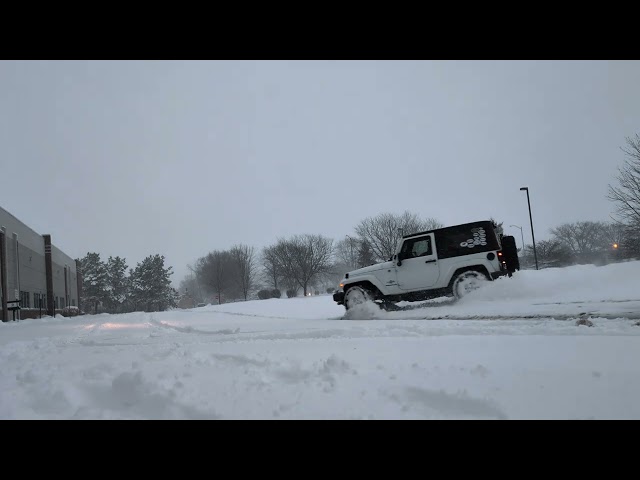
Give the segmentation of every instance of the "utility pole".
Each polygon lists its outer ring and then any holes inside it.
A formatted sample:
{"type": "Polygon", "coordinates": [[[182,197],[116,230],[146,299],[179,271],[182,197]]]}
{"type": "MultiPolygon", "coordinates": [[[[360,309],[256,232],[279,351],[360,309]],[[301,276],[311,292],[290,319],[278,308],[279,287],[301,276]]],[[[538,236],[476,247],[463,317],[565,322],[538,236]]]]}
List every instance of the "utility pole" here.
{"type": "Polygon", "coordinates": [[[536,266],[536,270],[538,270],[538,263],[536,250],[534,232],[532,218],[531,208],[529,195],[529,191],[528,187],[521,187],[520,190],[522,191],[526,191],[529,211],[530,220],[532,237],[534,256],[536,266]]]}
{"type": "Polygon", "coordinates": [[[349,239],[350,247],[350,261],[351,265],[349,265],[353,268],[357,267],[354,256],[353,249],[353,238],[348,235],[345,236],[349,239]]]}

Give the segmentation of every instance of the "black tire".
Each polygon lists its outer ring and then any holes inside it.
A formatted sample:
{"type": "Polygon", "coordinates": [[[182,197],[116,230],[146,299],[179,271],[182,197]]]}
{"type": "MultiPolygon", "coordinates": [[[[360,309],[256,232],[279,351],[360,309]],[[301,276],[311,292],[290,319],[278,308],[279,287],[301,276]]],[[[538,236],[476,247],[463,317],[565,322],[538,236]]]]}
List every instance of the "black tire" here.
{"type": "Polygon", "coordinates": [[[456,275],[452,282],[452,293],[456,300],[459,300],[478,288],[485,282],[489,280],[485,274],[475,270],[467,270],[456,275]]]}
{"type": "Polygon", "coordinates": [[[360,286],[353,286],[348,289],[345,294],[343,302],[346,309],[348,310],[358,305],[360,305],[373,300],[373,296],[372,292],[368,289],[364,287],[360,286]]]}

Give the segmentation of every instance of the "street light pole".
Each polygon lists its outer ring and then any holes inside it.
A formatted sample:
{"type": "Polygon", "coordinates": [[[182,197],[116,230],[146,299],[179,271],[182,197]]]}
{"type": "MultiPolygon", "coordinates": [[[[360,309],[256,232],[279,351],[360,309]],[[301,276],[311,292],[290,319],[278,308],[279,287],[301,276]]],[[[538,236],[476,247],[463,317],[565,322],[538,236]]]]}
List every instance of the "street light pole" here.
{"type": "Polygon", "coordinates": [[[524,253],[524,245],[523,228],[520,226],[515,225],[511,225],[509,226],[514,227],[520,229],[521,233],[522,243],[522,250],[524,253]]]}
{"type": "Polygon", "coordinates": [[[350,247],[350,251],[351,255],[350,256],[351,266],[352,268],[356,267],[356,264],[353,253],[353,238],[348,235],[345,236],[348,238],[349,238],[350,247]]]}
{"type": "Polygon", "coordinates": [[[529,191],[528,187],[521,187],[520,190],[522,191],[526,191],[529,211],[530,220],[532,236],[533,245],[534,257],[536,266],[536,270],[538,270],[538,263],[536,250],[534,232],[532,218],[531,208],[530,204],[529,191]]]}

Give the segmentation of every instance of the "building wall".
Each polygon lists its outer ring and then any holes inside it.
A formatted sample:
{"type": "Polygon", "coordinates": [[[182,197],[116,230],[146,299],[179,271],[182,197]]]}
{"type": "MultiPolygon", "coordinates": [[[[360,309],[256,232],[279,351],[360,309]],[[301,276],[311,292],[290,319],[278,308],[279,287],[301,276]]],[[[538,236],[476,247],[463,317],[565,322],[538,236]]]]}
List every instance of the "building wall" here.
{"type": "MultiPolygon", "coordinates": [[[[7,292],[7,301],[21,299],[23,308],[38,308],[37,298],[43,299],[43,309],[47,309],[45,301],[47,292],[44,241],[43,236],[39,234],[19,220],[7,211],[0,207],[0,227],[5,227],[7,263],[6,268],[6,280],[7,292]]],[[[68,305],[78,305],[77,279],[76,264],[74,260],[59,249],[53,245],[52,250],[52,266],[54,294],[57,299],[56,306],[60,309],[68,305]],[[65,266],[67,279],[67,288],[65,296],[65,266]]]]}
{"type": "MultiPolygon", "coordinates": [[[[27,297],[28,303],[26,307],[33,308],[37,308],[35,294],[42,296],[46,295],[46,280],[45,269],[44,242],[42,248],[42,252],[35,251],[20,243],[20,236],[18,240],[19,248],[19,259],[20,291],[28,293],[27,297]]],[[[17,283],[13,283],[9,291],[12,292],[16,287],[17,283]]],[[[22,307],[25,308],[24,302],[22,307]]]]}
{"type": "Polygon", "coordinates": [[[54,296],[58,298],[57,308],[63,308],[70,305],[74,306],[78,306],[77,284],[77,279],[76,264],[74,260],[52,244],[52,256],[54,296]],[[66,292],[65,289],[65,273],[66,275],[66,292]]]}

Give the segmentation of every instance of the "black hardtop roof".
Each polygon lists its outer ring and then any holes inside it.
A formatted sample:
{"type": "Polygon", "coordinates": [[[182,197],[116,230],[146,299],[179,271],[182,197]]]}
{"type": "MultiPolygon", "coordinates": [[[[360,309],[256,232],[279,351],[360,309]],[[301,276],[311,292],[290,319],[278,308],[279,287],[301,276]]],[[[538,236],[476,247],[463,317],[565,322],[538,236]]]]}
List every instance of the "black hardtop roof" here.
{"type": "Polygon", "coordinates": [[[440,232],[453,228],[469,226],[476,225],[485,224],[489,224],[493,227],[493,223],[489,220],[481,220],[479,221],[471,222],[463,224],[453,225],[437,229],[414,233],[406,235],[403,235],[403,239],[425,234],[429,233],[433,233],[440,232]]]}

